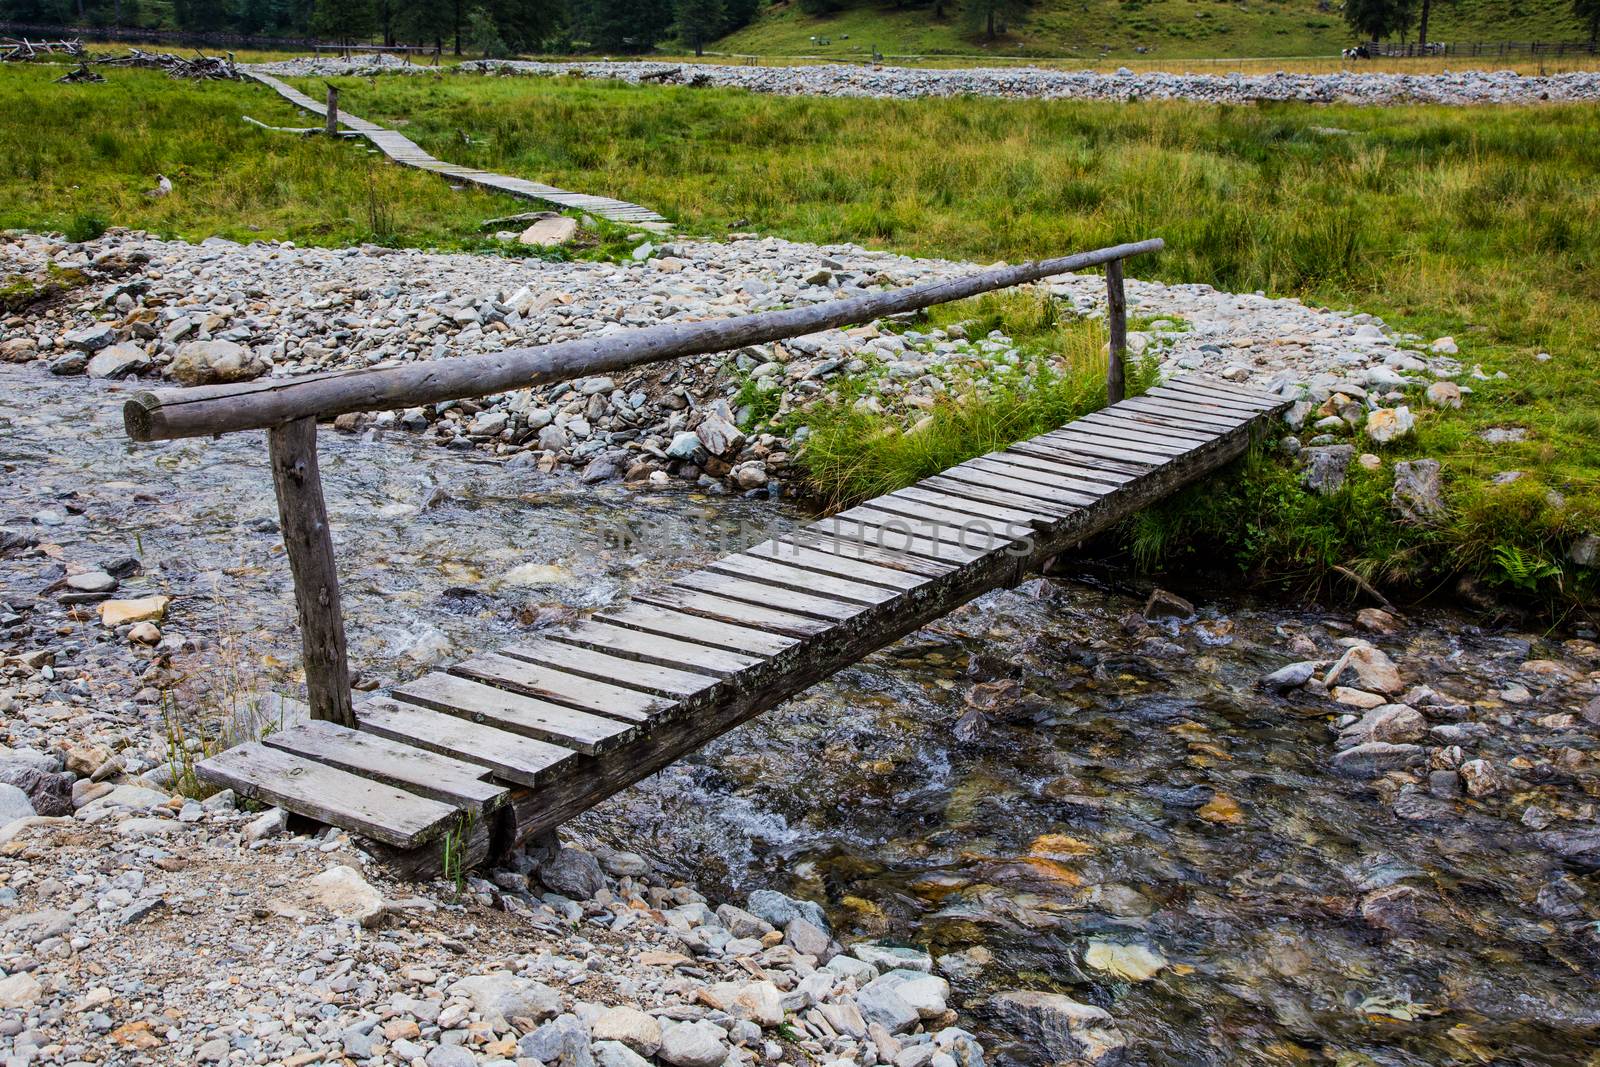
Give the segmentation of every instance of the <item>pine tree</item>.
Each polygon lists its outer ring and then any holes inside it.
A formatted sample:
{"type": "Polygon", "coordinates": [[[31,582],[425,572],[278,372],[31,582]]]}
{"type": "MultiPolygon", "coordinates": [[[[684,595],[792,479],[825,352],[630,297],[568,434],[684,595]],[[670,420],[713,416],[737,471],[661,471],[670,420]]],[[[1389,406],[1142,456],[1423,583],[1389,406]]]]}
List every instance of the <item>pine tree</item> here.
{"type": "Polygon", "coordinates": [[[1600,41],[1600,0],[1572,0],[1572,8],[1574,15],[1588,27],[1588,42],[1591,49],[1595,48],[1600,41]]]}
{"type": "Polygon", "coordinates": [[[1343,14],[1348,25],[1367,39],[1375,41],[1407,32],[1415,19],[1416,11],[1416,0],[1345,0],[1343,14]]]}
{"type": "Polygon", "coordinates": [[[370,36],[375,30],[377,23],[375,0],[316,0],[312,17],[311,30],[318,36],[343,43],[370,36]]]}
{"type": "Polygon", "coordinates": [[[970,29],[975,32],[982,29],[985,40],[993,41],[1009,20],[1020,15],[1026,6],[1024,0],[963,0],[965,18],[970,29]]]}
{"type": "Polygon", "coordinates": [[[726,20],[724,0],[676,0],[677,30],[679,38],[693,47],[696,56],[703,56],[703,45],[721,34],[726,20]]]}

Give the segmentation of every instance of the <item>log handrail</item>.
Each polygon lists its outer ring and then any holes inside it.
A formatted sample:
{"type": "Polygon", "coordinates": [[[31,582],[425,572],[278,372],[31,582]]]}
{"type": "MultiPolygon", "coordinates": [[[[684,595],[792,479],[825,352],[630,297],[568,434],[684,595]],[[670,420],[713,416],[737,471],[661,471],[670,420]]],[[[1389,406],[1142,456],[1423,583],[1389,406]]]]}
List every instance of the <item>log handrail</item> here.
{"type": "Polygon", "coordinates": [[[242,383],[140,392],[125,403],[124,418],[127,434],[136,441],[154,441],[278,427],[303,417],[326,419],[345,413],[397,409],[478,397],[691,355],[719,352],[881,318],[1160,250],[1165,242],[1154,239],[1068,256],[992,269],[957,278],[803,307],[701,322],[666,324],[534,347],[350,371],[339,371],[242,383]]]}
{"type": "Polygon", "coordinates": [[[1106,266],[1109,348],[1106,391],[1111,404],[1123,399],[1126,311],[1122,259],[1163,249],[1163,240],[1151,239],[857,297],[727,319],[661,325],[535,347],[390,366],[242,383],[140,392],[124,403],[126,433],[135,441],[157,441],[265,428],[286,552],[293,576],[311,717],[356,727],[332,538],[317,460],[316,421],[346,413],[403,408],[482,396],[687,356],[718,352],[864,322],[1099,265],[1106,266]]]}

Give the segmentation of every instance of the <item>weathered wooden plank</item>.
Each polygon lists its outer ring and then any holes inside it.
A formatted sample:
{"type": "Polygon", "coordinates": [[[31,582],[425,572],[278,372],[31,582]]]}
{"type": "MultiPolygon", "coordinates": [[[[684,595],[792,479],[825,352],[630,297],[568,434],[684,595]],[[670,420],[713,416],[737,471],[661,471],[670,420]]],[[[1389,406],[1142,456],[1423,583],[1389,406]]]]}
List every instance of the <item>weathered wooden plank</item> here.
{"type": "Polygon", "coordinates": [[[930,527],[916,520],[863,505],[840,513],[814,525],[825,536],[837,536],[849,543],[855,538],[868,549],[896,555],[917,557],[937,564],[953,563],[960,565],[1016,542],[1017,537],[985,538],[962,543],[961,532],[944,527],[930,527]]]}
{"type": "Polygon", "coordinates": [[[1011,455],[1045,459],[1073,465],[1081,468],[1129,475],[1131,481],[1147,475],[1151,468],[1150,464],[1133,461],[1102,454],[1092,454],[1033,439],[1012,445],[1006,451],[1011,455]]]}
{"type": "Polygon", "coordinates": [[[634,725],[556,705],[466,678],[434,672],[394,689],[394,698],[478,723],[567,747],[592,755],[633,736],[638,730],[634,725]]]}
{"type": "Polygon", "coordinates": [[[1197,425],[1202,428],[1213,428],[1219,430],[1232,430],[1251,418],[1246,413],[1227,414],[1193,405],[1176,403],[1144,396],[1125,401],[1129,409],[1169,417],[1172,421],[1197,425]]]}
{"type": "Polygon", "coordinates": [[[397,847],[415,847],[444,831],[456,818],[455,807],[254,742],[249,742],[206,759],[196,766],[196,773],[204,779],[233,789],[238,795],[279,805],[326,823],[350,829],[397,847]]]}
{"type": "Polygon", "coordinates": [[[550,704],[632,723],[643,723],[670,705],[669,700],[633,689],[609,684],[498,653],[487,653],[472,657],[448,668],[450,672],[498,687],[511,690],[550,704]]]}
{"type": "Polygon", "coordinates": [[[998,500],[1022,498],[1045,501],[1069,508],[1090,505],[1103,494],[1087,494],[1032,478],[1016,477],[993,469],[989,466],[968,466],[964,464],[925,481],[932,488],[955,490],[957,485],[984,491],[986,500],[991,496],[998,500]]]}
{"type": "Polygon", "coordinates": [[[1219,414],[1246,418],[1255,416],[1265,409],[1262,405],[1242,398],[1221,395],[1183,385],[1167,385],[1153,388],[1145,394],[1146,398],[1158,400],[1219,414]]]}
{"type": "Polygon", "coordinates": [[[1136,475],[1121,470],[1111,469],[1110,465],[1095,467],[1085,458],[1071,458],[1062,454],[1038,450],[1026,452],[1018,450],[1014,447],[1005,451],[990,453],[980,458],[987,461],[1018,466],[1037,472],[1045,472],[1078,483],[1081,490],[1092,495],[1115,489],[1136,479],[1136,475]]]}
{"type": "Polygon", "coordinates": [[[629,603],[597,613],[595,620],[662,636],[676,637],[743,655],[762,658],[774,656],[798,644],[797,637],[735,623],[731,624],[702,615],[653,604],[637,597],[629,603]]]}
{"type": "Polygon", "coordinates": [[[620,657],[548,639],[502,647],[499,651],[502,655],[557,669],[601,682],[637,689],[660,696],[674,698],[692,695],[718,683],[717,675],[695,673],[683,669],[642,662],[634,658],[620,657]]]}
{"type": "Polygon", "coordinates": [[[674,582],[672,587],[687,592],[701,592],[763,608],[771,608],[820,621],[828,624],[846,620],[866,610],[868,606],[815,595],[721,572],[702,570],[682,576],[674,582]]]}
{"type": "Polygon", "coordinates": [[[1086,438],[1076,437],[1071,439],[1057,438],[1046,439],[1038,438],[1016,447],[1017,451],[1045,449],[1054,449],[1065,454],[1073,454],[1098,463],[1116,463],[1125,468],[1137,469],[1144,473],[1162,464],[1165,458],[1148,456],[1118,447],[1101,444],[1086,438]]]}
{"type": "Polygon", "coordinates": [[[638,594],[634,599],[639,603],[705,617],[720,622],[796,638],[805,638],[828,630],[831,624],[826,621],[786,611],[782,611],[675,585],[638,594]]]}
{"type": "Polygon", "coordinates": [[[293,577],[297,614],[302,636],[303,660],[312,718],[354,726],[354,717],[338,580],[328,519],[321,485],[314,418],[301,418],[268,430],[268,454],[279,511],[283,541],[293,577]]]}
{"type": "Polygon", "coordinates": [[[1213,435],[1200,431],[1190,430],[1152,419],[1141,419],[1129,413],[1115,412],[1096,412],[1077,421],[1098,427],[1113,428],[1168,440],[1199,444],[1209,441],[1213,435]]]}
{"type": "Polygon", "coordinates": [[[505,800],[506,789],[483,780],[491,773],[487,767],[465,762],[372,733],[354,730],[331,723],[314,720],[270,733],[262,740],[266,746],[396,787],[401,790],[461,808],[491,810],[505,800]]]}
{"type": "Polygon", "coordinates": [[[939,509],[958,514],[965,514],[984,521],[1028,527],[1050,522],[1069,512],[1071,507],[1053,505],[1042,502],[1018,500],[1009,505],[986,503],[942,491],[921,488],[914,485],[877,499],[886,505],[894,501],[907,502],[924,511],[939,509]]]}
{"type": "Polygon", "coordinates": [[[818,573],[781,560],[741,553],[714,562],[706,569],[760,583],[859,605],[870,606],[893,599],[898,592],[879,585],[818,573]]]}
{"type": "Polygon", "coordinates": [[[526,786],[536,786],[561,767],[579,756],[572,750],[453,715],[375,695],[357,706],[356,712],[361,731],[482,766],[497,778],[526,786]]]}
{"type": "Polygon", "coordinates": [[[1222,396],[1237,398],[1253,403],[1259,411],[1268,411],[1280,406],[1290,398],[1262,388],[1242,385],[1213,378],[1186,375],[1169,379],[1163,386],[1204,392],[1222,396]]]}
{"type": "Polygon", "coordinates": [[[787,535],[779,540],[763,542],[746,550],[745,555],[770,559],[806,570],[854,580],[894,590],[915,589],[926,581],[925,575],[883,565],[839,552],[823,550],[806,543],[797,535],[787,535]]]}
{"type": "Polygon", "coordinates": [[[1072,494],[1081,506],[1116,490],[1121,483],[1093,481],[1067,474],[1069,468],[1049,464],[1045,461],[1001,453],[970,460],[953,470],[968,470],[981,471],[1005,479],[1026,481],[1072,494]]]}
{"type": "Polygon", "coordinates": [[[1153,460],[1160,463],[1175,455],[1184,453],[1192,447],[1190,443],[1168,442],[1153,438],[1141,440],[1130,432],[1074,424],[1070,427],[1046,436],[1047,441],[1065,443],[1070,447],[1083,442],[1087,442],[1125,452],[1130,455],[1153,460]]]}
{"type": "Polygon", "coordinates": [[[668,637],[592,619],[565,630],[547,634],[549,640],[567,643],[621,657],[702,674],[724,677],[760,663],[760,658],[678,638],[668,637]]]}
{"type": "Polygon", "coordinates": [[[793,544],[837,558],[847,559],[905,572],[914,577],[926,578],[939,576],[959,566],[954,558],[940,559],[877,547],[877,542],[871,538],[872,531],[856,523],[839,524],[826,519],[827,524],[819,523],[787,533],[784,539],[793,544]]]}

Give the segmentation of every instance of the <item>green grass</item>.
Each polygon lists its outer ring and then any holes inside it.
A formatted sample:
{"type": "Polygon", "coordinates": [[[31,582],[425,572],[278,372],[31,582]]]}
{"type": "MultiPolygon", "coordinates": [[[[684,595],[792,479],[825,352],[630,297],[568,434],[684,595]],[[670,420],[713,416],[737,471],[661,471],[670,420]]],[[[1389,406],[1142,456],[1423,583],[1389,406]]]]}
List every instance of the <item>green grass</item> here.
{"type": "MultiPolygon", "coordinates": [[[[1427,454],[1444,461],[1452,513],[1447,538],[1384,541],[1374,526],[1346,523],[1329,532],[1314,515],[1243,501],[1231,512],[1214,500],[1222,534],[1237,517],[1254,513],[1284,536],[1248,540],[1247,558],[1322,575],[1332,559],[1426,584],[1435,571],[1407,561],[1420,554],[1488,576],[1528,573],[1507,547],[1552,561],[1580,528],[1595,529],[1600,473],[1600,110],[1589,106],[1472,109],[963,100],[887,101],[773,97],[722,90],[619,86],[582,80],[475,78],[342,80],[341,98],[352,113],[395,123],[439,157],[656,207],[696,234],[749,229],[820,243],[842,241],[985,262],[1064,252],[1149,236],[1165,237],[1169,251],[1131,264],[1134,275],[1284,295],[1372,312],[1425,338],[1455,335],[1465,362],[1509,377],[1480,383],[1461,413],[1419,411],[1418,435],[1380,452],[1386,460],[1427,454]],[[1528,441],[1490,446],[1476,432],[1493,425],[1525,426],[1528,441]],[[1487,482],[1507,468],[1531,472],[1507,492],[1487,482]],[[1316,531],[1296,541],[1291,525],[1316,531]]],[[[114,72],[106,86],[51,86],[40,71],[0,69],[0,103],[37,119],[0,128],[0,225],[58,228],[81,218],[198,238],[213,233],[335,243],[375,239],[368,208],[376,198],[389,214],[382,239],[401,244],[479,247],[478,222],[523,205],[449,187],[431,176],[373,163],[360,145],[264,134],[237,121],[242,112],[278,124],[303,123],[265,89],[212,83],[196,87],[137,72],[114,72]],[[158,171],[174,176],[178,191],[160,202],[143,197],[158,171]],[[36,137],[34,128],[82,131],[71,137],[36,137]]],[[[1200,517],[1172,512],[1183,537],[1146,535],[1147,559],[1179,560],[1184,538],[1204,542],[1200,517]]]]}
{"type": "MultiPolygon", "coordinates": [[[[998,328],[1018,343],[1019,363],[959,382],[930,409],[895,414],[866,411],[854,402],[870,393],[871,376],[850,379],[821,401],[792,416],[792,422],[810,428],[802,456],[813,495],[830,508],[843,507],[897,489],[1024,438],[1035,436],[1105,406],[1106,335],[1102,321],[1058,317],[1054,300],[1032,290],[1015,290],[931,309],[920,329],[963,323],[968,337],[981,338],[998,328]]],[[[1145,360],[1130,367],[1127,395],[1139,395],[1157,380],[1157,364],[1145,360]]]]}
{"type": "MultiPolygon", "coordinates": [[[[1037,0],[997,41],[986,41],[963,21],[959,0],[947,2],[941,18],[932,5],[900,6],[878,0],[854,3],[834,15],[807,16],[793,0],[784,0],[764,8],[754,23],[713,44],[718,52],[781,56],[799,55],[859,58],[876,49],[888,55],[1031,55],[1093,58],[1101,55],[1186,58],[1334,56],[1357,37],[1344,23],[1336,4],[1325,11],[1313,0],[1037,0]]],[[[1436,3],[1430,18],[1430,39],[1442,41],[1583,41],[1587,35],[1563,0],[1457,0],[1455,4],[1436,3]]]]}

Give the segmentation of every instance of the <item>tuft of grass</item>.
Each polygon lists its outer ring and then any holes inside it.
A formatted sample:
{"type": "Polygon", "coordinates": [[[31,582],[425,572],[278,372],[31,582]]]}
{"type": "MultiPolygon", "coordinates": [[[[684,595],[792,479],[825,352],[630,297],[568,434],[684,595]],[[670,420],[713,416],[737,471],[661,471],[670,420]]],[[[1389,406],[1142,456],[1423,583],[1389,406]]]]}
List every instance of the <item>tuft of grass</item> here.
{"type": "MultiPolygon", "coordinates": [[[[964,323],[970,336],[983,337],[995,330],[1012,338],[1021,357],[1014,366],[996,366],[987,377],[954,388],[928,409],[899,414],[875,412],[857,401],[871,394],[871,376],[848,381],[792,419],[809,428],[799,457],[811,492],[829,508],[842,507],[907,486],[966,460],[1047,431],[1105,405],[1106,335],[1102,321],[1059,318],[1051,299],[1023,289],[930,309],[930,325],[964,323]]],[[[1155,362],[1131,361],[1127,377],[1128,395],[1139,395],[1157,380],[1155,362]]]]}

